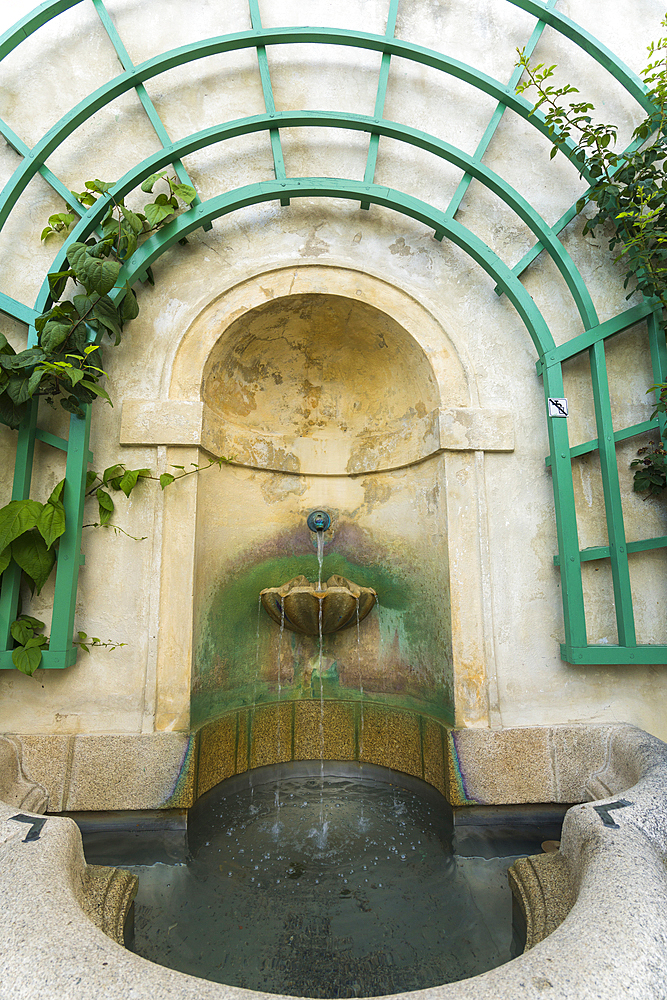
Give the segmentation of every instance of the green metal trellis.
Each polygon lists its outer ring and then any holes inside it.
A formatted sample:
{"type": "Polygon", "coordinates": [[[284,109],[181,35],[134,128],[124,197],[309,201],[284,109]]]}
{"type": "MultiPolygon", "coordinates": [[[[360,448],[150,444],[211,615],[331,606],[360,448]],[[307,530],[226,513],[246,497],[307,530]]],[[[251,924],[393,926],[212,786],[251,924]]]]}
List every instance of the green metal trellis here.
{"type": "MultiPolygon", "coordinates": [[[[49,269],[58,271],[72,240],[86,239],[98,227],[112,197],[122,197],[155,171],[171,164],[181,181],[191,183],[181,160],[191,152],[251,132],[268,133],[275,177],[201,202],[198,196],[190,209],[144,243],[121,273],[114,295],[118,296],[175,242],[199,227],[210,228],[215,219],[253,204],[274,200],[285,206],[298,197],[344,198],[358,201],[364,209],[377,204],[408,216],[433,229],[436,240],[452,240],[495,279],[498,293],[506,293],[526,324],[538,354],[537,368],[544,381],[545,399],[563,397],[562,365],[571,358],[589,351],[598,437],[571,447],[566,420],[548,417],[550,452],[547,462],[552,469],[563,602],[565,638],[560,655],[571,663],[667,663],[667,646],[636,644],[628,554],[667,546],[667,537],[626,542],[615,444],[655,428],[665,433],[663,416],[619,430],[612,427],[604,342],[643,320],[647,322],[655,383],[667,380],[667,351],[653,303],[644,302],[601,324],[585,283],[557,235],[577,213],[574,204],[552,227],[507,183],[481,163],[503,114],[508,108],[546,135],[545,119],[515,92],[517,71],[506,85],[451,57],[395,38],[398,0],[389,0],[385,35],[306,27],[262,29],[258,0],[248,0],[251,30],[204,40],[166,52],[135,67],[102,0],[52,0],[40,6],[0,38],[0,59],[51,19],[83,2],[91,2],[114,47],[123,71],[72,109],[31,149],[1,120],[0,132],[22,160],[0,196],[0,228],[4,224],[31,178],[39,173],[82,217],[49,269]],[[208,55],[255,48],[266,113],[222,124],[173,143],[144,87],[145,80],[208,55]],[[134,88],[163,148],[130,169],[111,191],[87,211],[46,166],[46,160],[60,144],[101,107],[134,88]],[[346,45],[381,53],[374,116],[312,111],[276,112],[266,47],[288,44],[346,45]],[[413,61],[452,76],[493,97],[498,104],[473,157],[429,134],[383,118],[391,61],[396,58],[413,61]],[[363,182],[347,178],[287,177],[280,129],[301,126],[349,129],[369,133],[369,144],[363,182]],[[374,181],[381,136],[412,145],[460,167],[464,177],[445,211],[374,181]],[[456,220],[456,213],[473,178],[497,195],[534,232],[536,244],[512,270],[482,240],[456,220]],[[558,348],[538,308],[518,278],[541,251],[552,257],[578,310],[584,332],[558,348]],[[580,550],[572,474],[572,460],[595,450],[600,456],[609,545],[580,550]],[[595,559],[610,561],[619,645],[588,644],[580,563],[595,559]]],[[[89,460],[90,407],[84,420],[72,416],[67,442],[38,428],[37,401],[19,432],[12,499],[28,497],[36,440],[64,451],[67,456],[64,493],[67,527],[59,546],[50,648],[42,655],[44,668],[65,668],[77,659],[72,640],[80,555],[86,470],[89,460]]],[[[531,53],[547,23],[578,46],[610,72],[646,112],[653,109],[639,78],[593,37],[555,10],[556,0],[507,0],[537,18],[527,49],[531,53]]],[[[12,667],[10,625],[17,613],[20,571],[13,563],[3,575],[0,599],[0,668],[12,667]]],[[[36,344],[35,319],[50,303],[46,279],[33,309],[0,291],[0,310],[29,326],[28,344],[36,344]]]]}

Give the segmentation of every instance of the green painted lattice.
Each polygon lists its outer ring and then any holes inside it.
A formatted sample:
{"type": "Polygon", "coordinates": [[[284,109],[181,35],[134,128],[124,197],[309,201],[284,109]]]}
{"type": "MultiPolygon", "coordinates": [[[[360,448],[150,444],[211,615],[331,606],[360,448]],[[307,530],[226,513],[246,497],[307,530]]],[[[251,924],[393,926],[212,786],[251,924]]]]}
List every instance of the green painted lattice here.
{"type": "MultiPolygon", "coordinates": [[[[612,424],[605,354],[606,341],[646,319],[655,383],[667,381],[667,351],[653,303],[644,302],[601,324],[585,282],[557,235],[577,214],[574,205],[551,227],[514,188],[481,162],[507,108],[547,135],[543,117],[515,92],[518,70],[506,85],[453,58],[394,37],[398,0],[389,0],[385,35],[328,28],[262,28],[258,0],[249,0],[251,31],[209,38],[167,52],[134,66],[102,0],[52,0],[40,6],[0,38],[0,59],[56,16],[81,3],[92,4],[118,56],[123,72],[76,105],[31,149],[1,120],[0,132],[22,160],[0,195],[1,228],[31,179],[39,173],[82,217],[49,268],[60,271],[70,243],[90,237],[106,213],[111,195],[121,198],[154,172],[170,164],[182,182],[191,183],[181,159],[195,150],[252,132],[268,132],[275,179],[245,186],[202,202],[198,197],[191,208],[145,242],[122,271],[113,296],[122,296],[125,282],[134,283],[174,243],[198,227],[210,228],[215,219],[254,204],[275,200],[285,207],[296,197],[327,197],[358,201],[364,210],[379,204],[430,226],[437,240],[450,239],[495,279],[498,293],[506,294],[522,317],[536,348],[538,373],[543,378],[545,399],[564,396],[562,364],[585,352],[589,353],[598,437],[581,445],[570,446],[566,419],[547,417],[554,491],[565,632],[560,656],[571,663],[667,663],[667,645],[636,645],[628,555],[667,546],[667,537],[626,541],[615,444],[653,429],[665,433],[664,416],[616,431],[612,424]],[[173,143],[145,89],[145,82],[171,69],[211,55],[250,48],[256,51],[266,113],[215,126],[173,143]],[[86,210],[44,163],[63,141],[102,107],[134,89],[163,148],[130,169],[107,194],[86,210]],[[267,55],[268,46],[317,43],[349,46],[381,53],[374,116],[312,111],[276,112],[267,55]],[[433,136],[383,118],[391,58],[401,58],[436,69],[494,98],[498,105],[473,156],[433,136]],[[363,182],[347,178],[287,177],[280,129],[299,126],[337,128],[366,132],[370,138],[363,182]],[[374,183],[379,141],[384,136],[421,149],[460,168],[465,175],[445,212],[403,192],[374,183]],[[488,245],[455,218],[464,196],[473,178],[499,197],[534,233],[536,244],[513,269],[509,268],[488,245]],[[542,252],[549,254],[562,276],[579,313],[584,332],[557,348],[542,314],[518,278],[542,252]],[[579,550],[572,470],[573,459],[594,451],[599,452],[609,545],[579,550]],[[580,563],[596,559],[610,561],[619,645],[588,644],[580,563]]],[[[42,655],[44,668],[65,668],[77,659],[72,642],[81,542],[86,471],[89,461],[90,407],[84,420],[72,415],[67,442],[38,428],[37,400],[19,432],[12,499],[28,498],[36,440],[67,452],[64,501],[67,527],[59,546],[50,648],[42,655]]],[[[554,9],[557,0],[506,0],[537,19],[525,51],[531,54],[546,24],[572,41],[615,77],[646,112],[653,109],[640,79],[592,36],[554,9]]],[[[0,668],[12,667],[10,625],[17,613],[21,570],[12,563],[3,575],[0,599],[0,668]]],[[[0,310],[29,327],[28,345],[36,344],[35,318],[51,304],[46,277],[33,309],[0,291],[0,310]]],[[[571,142],[564,152],[574,155],[571,142]]]]}

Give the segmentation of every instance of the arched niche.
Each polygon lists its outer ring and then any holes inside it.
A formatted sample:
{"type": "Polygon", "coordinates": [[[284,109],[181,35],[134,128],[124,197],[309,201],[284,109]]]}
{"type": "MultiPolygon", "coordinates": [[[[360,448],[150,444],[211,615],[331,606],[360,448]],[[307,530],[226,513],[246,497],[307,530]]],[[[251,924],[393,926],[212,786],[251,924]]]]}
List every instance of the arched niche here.
{"type": "Polygon", "coordinates": [[[221,333],[204,366],[201,389],[210,441],[215,432],[215,450],[232,457],[235,465],[220,476],[201,478],[198,493],[192,700],[193,725],[249,704],[296,703],[310,705],[314,714],[331,712],[333,703],[381,704],[396,709],[413,709],[454,722],[446,506],[439,438],[440,388],[427,354],[399,321],[369,302],[320,291],[276,297],[236,318],[221,333]],[[333,524],[324,537],[323,580],[336,573],[377,591],[380,603],[362,626],[319,638],[280,630],[257,605],[260,590],[302,575],[318,581],[316,537],[306,526],[307,513],[317,506],[328,510],[333,524]]]}
{"type": "Polygon", "coordinates": [[[159,631],[156,682],[157,729],[193,727],[252,703],[298,705],[319,714],[319,652],[312,640],[281,637],[273,622],[258,615],[258,592],[301,573],[312,578],[318,573],[314,539],[305,524],[308,511],[325,506],[335,522],[325,548],[324,577],[335,572],[378,590],[381,610],[362,627],[358,646],[355,629],[331,637],[323,651],[323,694],[329,713],[342,704],[375,703],[437,717],[445,723],[488,724],[488,646],[484,587],[485,517],[483,507],[483,459],[485,450],[508,451],[514,447],[511,414],[480,408],[468,359],[448,327],[413,296],[375,276],[348,268],[320,264],[266,271],[223,291],[206,303],[177,342],[173,358],[166,363],[161,399],[124,400],[121,443],[166,446],[166,462],[187,466],[208,454],[232,456],[233,462],[166,491],[159,580],[159,631]],[[331,442],[329,466],[306,466],[303,443],[309,432],[318,442],[331,442]],[[281,327],[299,344],[296,352],[282,349],[281,327]],[[366,453],[368,465],[357,470],[349,464],[354,455],[366,453]],[[298,469],[276,459],[277,451],[294,456],[298,469]],[[271,442],[274,457],[259,453],[257,442],[271,442]],[[359,442],[373,438],[385,447],[362,449],[359,442]],[[355,408],[365,378],[369,385],[363,405],[355,408]],[[323,329],[333,331],[330,344],[322,347],[323,329]],[[356,446],[337,443],[347,433],[356,446]]]}
{"type": "Polygon", "coordinates": [[[237,463],[291,474],[342,475],[386,470],[412,464],[437,451],[440,393],[434,371],[422,348],[395,319],[368,303],[339,295],[311,293],[279,297],[242,315],[228,327],[209,356],[203,375],[202,400],[219,419],[218,447],[220,454],[233,455],[237,463]]]}

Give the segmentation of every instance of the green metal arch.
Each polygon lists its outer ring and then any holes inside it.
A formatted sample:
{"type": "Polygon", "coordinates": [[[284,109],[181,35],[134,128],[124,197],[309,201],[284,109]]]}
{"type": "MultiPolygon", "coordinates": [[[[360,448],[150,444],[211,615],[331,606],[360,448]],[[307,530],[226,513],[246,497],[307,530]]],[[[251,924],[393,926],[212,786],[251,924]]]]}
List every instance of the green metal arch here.
{"type": "MultiPolygon", "coordinates": [[[[246,206],[298,197],[342,198],[380,205],[420,221],[460,247],[488,273],[517,309],[536,345],[546,397],[563,395],[561,361],[589,349],[599,439],[570,449],[566,421],[549,419],[548,426],[565,620],[564,657],[572,662],[632,662],[666,662],[667,647],[636,647],[627,552],[667,545],[667,538],[628,543],[626,548],[614,444],[644,430],[652,421],[616,432],[612,424],[604,352],[604,340],[635,322],[637,308],[599,325],[588,288],[556,235],[576,213],[573,205],[552,228],[511,186],[479,163],[486,146],[483,139],[474,158],[430,135],[381,117],[390,58],[407,59],[455,77],[498,101],[500,112],[508,107],[548,136],[544,118],[508,86],[447,55],[392,37],[398,0],[390,0],[386,35],[326,28],[262,29],[256,0],[248,0],[253,30],[204,40],[166,52],[134,68],[100,0],[92,0],[126,70],[81,101],[30,149],[4,124],[2,132],[24,159],[0,195],[0,228],[31,178],[39,171],[68,201],[68,192],[44,165],[49,155],[95,112],[134,87],[165,149],[133,167],[114,188],[120,197],[149,173],[172,162],[181,177],[180,156],[210,143],[268,129],[277,179],[243,187],[195,205],[143,244],[120,279],[133,281],[172,244],[190,231],[246,206]],[[465,190],[467,177],[475,177],[520,216],[541,242],[512,270],[478,237],[454,219],[455,206],[446,213],[399,191],[372,182],[379,135],[420,147],[466,171],[460,189],[465,190]],[[213,54],[256,48],[267,114],[227,123],[172,144],[143,88],[143,82],[173,68],[213,54]],[[275,113],[265,46],[302,43],[349,46],[382,53],[375,117],[319,112],[275,113]],[[364,182],[341,178],[286,178],[279,136],[280,128],[315,126],[355,129],[371,133],[370,146],[364,182]],[[543,316],[517,275],[545,247],[560,270],[579,311],[586,332],[557,349],[543,316]],[[602,554],[579,552],[571,465],[572,457],[597,449],[600,453],[610,546],[602,554]],[[611,558],[620,646],[588,647],[580,561],[592,558],[611,558]]],[[[51,648],[45,655],[45,666],[63,667],[77,658],[71,641],[78,570],[89,422],[72,418],[68,443],[36,429],[36,403],[19,436],[14,497],[28,496],[35,437],[68,452],[64,499],[69,527],[60,542],[51,648]]],[[[553,9],[554,0],[507,0],[538,19],[530,45],[546,23],[580,47],[614,77],[646,112],[654,110],[640,79],[612,53],[578,25],[553,9]]],[[[50,0],[0,38],[0,59],[53,17],[78,5],[82,0],[50,0]]],[[[648,319],[655,382],[667,379],[667,351],[654,316],[648,319]]],[[[16,567],[3,578],[0,630],[6,634],[18,591],[16,567]]],[[[106,208],[102,198],[79,223],[69,241],[90,234],[106,208]]],[[[0,293],[0,309],[29,324],[36,312],[0,293]]],[[[39,312],[49,302],[46,285],[37,298],[39,312]]],[[[0,652],[0,667],[6,666],[11,645],[0,652]]],[[[565,150],[571,159],[574,143],[565,150]]]]}
{"type": "MultiPolygon", "coordinates": [[[[544,22],[572,41],[616,77],[629,94],[649,112],[653,109],[641,80],[631,69],[610,50],[584,29],[566,16],[554,10],[550,9],[538,0],[508,0],[509,3],[533,15],[539,20],[544,22]]],[[[24,17],[0,37],[0,60],[24,40],[53,18],[79,4],[83,0],[49,0],[24,17]]],[[[259,44],[271,44],[260,40],[259,44]]]]}
{"type": "MultiPolygon", "coordinates": [[[[439,70],[463,81],[487,94],[517,113],[548,138],[549,130],[542,114],[510,88],[468,65],[420,46],[365,33],[332,29],[289,28],[245,32],[204,40],[163,53],[116,77],[83,100],[55,124],[27,154],[0,195],[0,229],[5,222],[21,194],[46,160],[81,124],[107,104],[138,85],[175,67],[212,55],[248,48],[278,44],[313,43],[354,46],[398,56],[439,70]]],[[[569,139],[565,144],[564,153],[574,160],[575,143],[569,139]]],[[[584,170],[584,175],[589,182],[593,179],[584,170]]]]}
{"type": "MultiPolygon", "coordinates": [[[[541,217],[530,204],[498,175],[456,147],[403,125],[384,120],[380,122],[365,116],[328,112],[298,112],[256,116],[202,130],[154,154],[125,174],[114,187],[111,193],[116,198],[124,197],[146,177],[170,163],[204,147],[230,138],[278,127],[332,127],[363,131],[392,138],[424,149],[464,170],[504,201],[528,226],[549,253],[562,275],[577,306],[585,329],[597,325],[598,319],[590,294],[578,270],[564,247],[541,217]]],[[[88,238],[106,213],[111,198],[105,197],[99,199],[73,231],[54,260],[51,271],[60,270],[71,242],[88,238]]],[[[401,206],[396,202],[392,207],[431,226],[440,240],[445,233],[448,220],[446,213],[430,207],[430,217],[426,218],[427,205],[412,198],[401,206]]],[[[40,313],[48,304],[48,284],[45,280],[34,308],[40,313]]],[[[277,184],[278,198],[288,195],[287,180],[277,184]]],[[[539,356],[551,348],[544,346],[544,339],[540,337],[539,356]]],[[[331,187],[331,181],[309,179],[310,184],[322,183],[331,187]]],[[[239,194],[242,206],[245,194],[239,194]]],[[[503,280],[498,284],[505,290],[503,280]]]]}

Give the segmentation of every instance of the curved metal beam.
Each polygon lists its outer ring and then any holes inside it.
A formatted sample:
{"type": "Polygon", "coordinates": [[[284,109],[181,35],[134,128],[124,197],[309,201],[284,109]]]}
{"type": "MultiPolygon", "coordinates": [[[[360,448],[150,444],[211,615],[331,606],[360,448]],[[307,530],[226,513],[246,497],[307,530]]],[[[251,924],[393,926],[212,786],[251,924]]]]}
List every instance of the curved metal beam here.
{"type": "MultiPolygon", "coordinates": [[[[333,112],[294,112],[271,115],[260,115],[213,127],[193,134],[154,154],[125,174],[116,184],[108,197],[99,199],[72,232],[54,260],[51,271],[60,270],[71,242],[87,239],[106,214],[111,197],[121,198],[139,185],[143,179],[171,162],[175,157],[182,158],[206,146],[231,138],[277,127],[334,127],[377,134],[419,147],[453,164],[477,179],[513,210],[531,230],[550,254],[564,279],[579,311],[585,330],[599,322],[591,296],[578,270],[566,250],[541,217],[522,196],[494,172],[469,155],[450,144],[403,125],[364,116],[333,112]]],[[[48,305],[48,283],[44,282],[35,307],[41,310],[48,305]]],[[[441,229],[435,225],[436,237],[440,236],[441,229]]]]}
{"type": "Polygon", "coordinates": [[[286,197],[324,197],[359,201],[362,194],[370,202],[393,210],[417,220],[447,237],[476,261],[498,284],[512,302],[523,320],[540,357],[555,347],[553,337],[539,309],[528,292],[506,264],[477,236],[457,221],[447,218],[444,213],[413,197],[384,186],[346,179],[345,178],[292,178],[285,181],[270,181],[255,183],[215,197],[184,213],[148,239],[135,253],[119,276],[115,295],[122,295],[125,282],[131,283],[171,246],[203,224],[249,206],[286,197]]]}
{"type": "MultiPolygon", "coordinates": [[[[508,0],[508,2],[541,20],[568,38],[594,58],[601,66],[610,72],[635,99],[649,112],[654,108],[648,99],[643,82],[631,69],[610,50],[572,20],[555,10],[547,8],[540,0],[508,0]]],[[[67,10],[79,4],[83,0],[47,0],[0,36],[0,60],[24,40],[50,20],[67,10]]]]}
{"type": "MultiPolygon", "coordinates": [[[[550,139],[549,130],[542,114],[510,88],[469,65],[431,50],[395,39],[365,33],[328,28],[284,28],[245,32],[203,40],[159,55],[121,74],[95,91],[59,120],[32,149],[10,179],[0,195],[0,229],[4,223],[23,190],[45,161],[81,124],[107,104],[147,80],[178,66],[212,55],[263,45],[306,43],[352,46],[383,52],[428,66],[453,76],[505,104],[550,139]]],[[[562,149],[568,157],[574,158],[575,143],[569,139],[562,149]]],[[[584,175],[590,184],[593,180],[584,169],[584,175]]],[[[576,162],[577,170],[581,172],[581,164],[576,162]]]]}
{"type": "Polygon", "coordinates": [[[644,84],[640,77],[610,50],[588,32],[566,16],[553,9],[549,9],[539,0],[507,0],[513,5],[531,14],[555,29],[585,51],[600,65],[614,76],[629,94],[649,113],[655,110],[655,106],[649,98],[644,84]]]}

